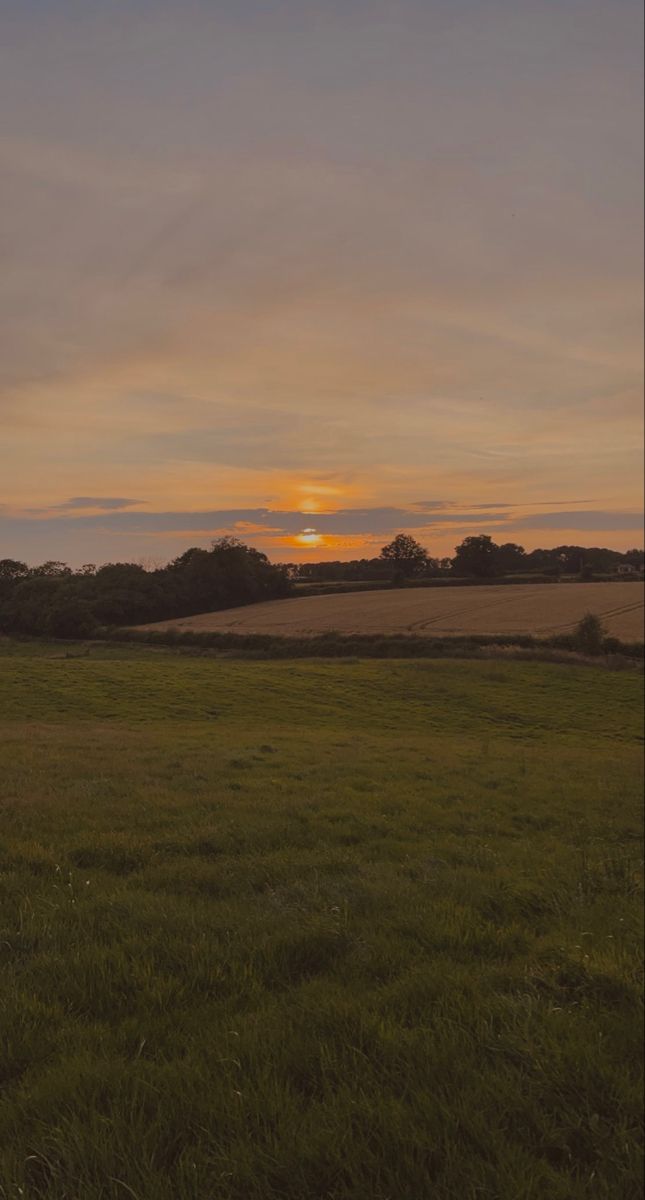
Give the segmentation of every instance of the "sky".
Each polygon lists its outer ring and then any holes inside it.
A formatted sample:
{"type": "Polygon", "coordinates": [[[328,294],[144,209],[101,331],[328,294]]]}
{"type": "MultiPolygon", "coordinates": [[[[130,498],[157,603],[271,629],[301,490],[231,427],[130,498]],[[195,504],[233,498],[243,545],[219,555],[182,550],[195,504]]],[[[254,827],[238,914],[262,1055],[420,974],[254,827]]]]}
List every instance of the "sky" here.
{"type": "Polygon", "coordinates": [[[0,558],[163,563],[188,548],[230,533],[283,562],[371,556],[396,532],[407,530],[442,557],[470,532],[534,547],[570,543],[625,548],[642,544],[642,21],[640,0],[130,0],[0,0],[0,558]]]}

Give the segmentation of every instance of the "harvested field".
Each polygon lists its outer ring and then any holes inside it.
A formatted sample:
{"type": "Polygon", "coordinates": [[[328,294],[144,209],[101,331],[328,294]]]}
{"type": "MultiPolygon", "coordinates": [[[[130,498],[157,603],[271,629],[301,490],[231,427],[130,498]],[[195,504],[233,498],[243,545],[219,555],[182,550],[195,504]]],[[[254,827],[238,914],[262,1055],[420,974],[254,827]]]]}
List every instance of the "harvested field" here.
{"type": "Polygon", "coordinates": [[[430,634],[434,635],[491,634],[530,634],[546,636],[570,632],[584,614],[592,611],[601,617],[611,635],[629,641],[643,638],[644,584],[633,583],[574,583],[387,590],[335,595],[302,596],[141,626],[142,629],[306,636],[333,631],[344,634],[430,634]]]}

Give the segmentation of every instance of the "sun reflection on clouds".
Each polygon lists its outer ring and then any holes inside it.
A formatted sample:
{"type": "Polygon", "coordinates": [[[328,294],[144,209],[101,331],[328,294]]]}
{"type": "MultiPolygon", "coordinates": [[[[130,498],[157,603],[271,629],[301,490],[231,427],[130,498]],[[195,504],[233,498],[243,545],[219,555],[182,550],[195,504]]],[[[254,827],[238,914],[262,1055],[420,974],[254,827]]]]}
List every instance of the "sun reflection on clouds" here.
{"type": "Polygon", "coordinates": [[[341,485],[310,478],[296,481],[287,485],[283,499],[285,507],[296,510],[305,516],[333,513],[340,506],[345,507],[358,490],[355,484],[344,483],[341,485]]]}

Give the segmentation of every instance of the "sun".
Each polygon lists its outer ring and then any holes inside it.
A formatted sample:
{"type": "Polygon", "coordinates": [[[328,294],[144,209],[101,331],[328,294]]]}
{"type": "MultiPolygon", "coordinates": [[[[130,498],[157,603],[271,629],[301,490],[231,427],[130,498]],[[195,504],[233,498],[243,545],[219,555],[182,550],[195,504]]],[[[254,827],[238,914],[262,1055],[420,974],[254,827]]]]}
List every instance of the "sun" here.
{"type": "Polygon", "coordinates": [[[313,548],[324,544],[324,538],[315,528],[309,527],[304,529],[296,536],[294,540],[298,546],[313,548]]]}

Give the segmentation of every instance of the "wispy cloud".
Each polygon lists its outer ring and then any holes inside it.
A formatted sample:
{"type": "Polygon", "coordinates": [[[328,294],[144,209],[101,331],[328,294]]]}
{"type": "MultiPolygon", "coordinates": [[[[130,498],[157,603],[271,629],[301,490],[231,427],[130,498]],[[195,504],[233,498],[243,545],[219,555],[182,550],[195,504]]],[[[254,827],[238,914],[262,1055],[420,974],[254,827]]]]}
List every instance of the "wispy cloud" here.
{"type": "Polygon", "coordinates": [[[82,496],[71,498],[58,506],[63,509],[97,509],[107,511],[128,509],[145,503],[145,501],[136,499],[117,497],[103,497],[82,496]]]}
{"type": "Polygon", "coordinates": [[[527,515],[515,518],[513,524],[518,529],[560,530],[564,529],[598,533],[618,531],[637,531],[642,534],[644,520],[643,513],[635,512],[619,512],[588,510],[584,511],[565,511],[527,515]]]}

